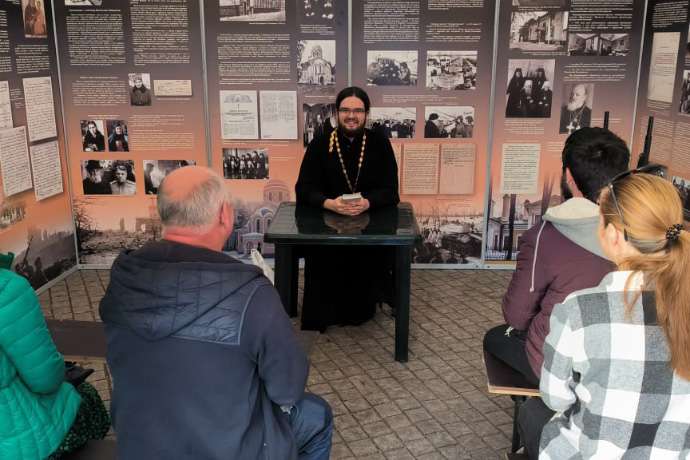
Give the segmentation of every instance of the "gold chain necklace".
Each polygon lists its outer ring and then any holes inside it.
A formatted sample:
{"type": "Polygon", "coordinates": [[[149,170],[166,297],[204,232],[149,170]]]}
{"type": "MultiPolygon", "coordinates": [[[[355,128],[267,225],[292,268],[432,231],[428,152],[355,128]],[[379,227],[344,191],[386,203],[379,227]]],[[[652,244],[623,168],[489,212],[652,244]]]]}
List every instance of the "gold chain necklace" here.
{"type": "Polygon", "coordinates": [[[358,164],[358,168],[356,177],[354,187],[352,185],[346,169],[340,148],[336,129],[331,133],[329,145],[329,151],[333,153],[333,147],[335,146],[344,176],[351,193],[355,193],[360,175],[365,153],[366,132],[364,132],[361,144],[361,149],[358,164]]]}

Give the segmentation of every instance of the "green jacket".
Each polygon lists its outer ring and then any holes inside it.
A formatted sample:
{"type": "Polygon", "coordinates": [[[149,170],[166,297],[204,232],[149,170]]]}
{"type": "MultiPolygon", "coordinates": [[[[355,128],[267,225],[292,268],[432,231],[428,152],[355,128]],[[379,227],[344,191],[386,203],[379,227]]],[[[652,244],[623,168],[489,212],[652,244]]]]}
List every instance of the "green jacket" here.
{"type": "Polygon", "coordinates": [[[37,460],[46,458],[61,444],[75,419],[81,400],[76,390],[64,380],[64,360],[56,349],[46,325],[35,293],[25,278],[5,269],[0,269],[0,460],[37,460]]]}

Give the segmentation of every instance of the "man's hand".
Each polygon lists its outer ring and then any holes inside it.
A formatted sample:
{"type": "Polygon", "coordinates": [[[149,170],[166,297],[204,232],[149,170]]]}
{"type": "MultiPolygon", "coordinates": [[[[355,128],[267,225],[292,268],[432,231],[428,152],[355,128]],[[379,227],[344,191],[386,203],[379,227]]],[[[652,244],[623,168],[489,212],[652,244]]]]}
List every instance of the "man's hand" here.
{"type": "Polygon", "coordinates": [[[328,199],[323,202],[323,207],[339,214],[353,216],[359,215],[360,214],[368,209],[370,205],[368,200],[364,198],[354,201],[343,201],[341,196],[335,199],[328,199]]]}

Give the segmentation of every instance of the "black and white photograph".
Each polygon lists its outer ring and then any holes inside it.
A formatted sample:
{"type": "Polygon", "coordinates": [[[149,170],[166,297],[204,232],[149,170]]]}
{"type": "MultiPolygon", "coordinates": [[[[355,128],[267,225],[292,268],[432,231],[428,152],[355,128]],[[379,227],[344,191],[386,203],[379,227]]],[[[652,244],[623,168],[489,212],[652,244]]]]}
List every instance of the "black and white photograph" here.
{"type": "Polygon", "coordinates": [[[268,150],[264,148],[246,149],[248,148],[223,148],[223,164],[224,178],[229,179],[269,179],[269,159],[268,150]]]}
{"type": "Polygon", "coordinates": [[[136,194],[136,183],[134,163],[132,160],[95,160],[83,160],[81,166],[83,190],[84,195],[122,195],[127,196],[136,194]]]}
{"type": "Polygon", "coordinates": [[[543,52],[547,51],[556,52],[565,51],[568,33],[568,11],[551,9],[542,11],[514,11],[511,16],[510,49],[517,49],[527,52],[543,52]]]}
{"type": "Polygon", "coordinates": [[[681,114],[690,115],[690,70],[683,70],[683,79],[680,86],[680,96],[679,111],[681,114]]]}
{"type": "Polygon", "coordinates": [[[285,0],[219,0],[220,12],[220,21],[261,22],[277,22],[284,23],[286,19],[285,8],[285,0]]]}
{"type": "Polygon", "coordinates": [[[680,195],[684,210],[684,214],[685,220],[690,220],[690,179],[677,176],[672,176],[672,183],[678,191],[680,195]]]}
{"type": "Polygon", "coordinates": [[[0,197],[0,232],[8,228],[14,224],[23,220],[26,215],[25,203],[23,201],[19,202],[11,202],[0,197]]]}
{"type": "Polygon", "coordinates": [[[30,38],[47,38],[47,32],[44,0],[21,0],[22,11],[25,37],[30,38]]]}
{"type": "Polygon", "coordinates": [[[103,120],[81,120],[80,125],[82,137],[83,152],[101,152],[106,150],[106,146],[104,124],[103,120]]]}
{"type": "Polygon", "coordinates": [[[331,103],[326,103],[306,104],[303,104],[303,119],[304,123],[303,142],[304,147],[307,147],[311,141],[315,138],[330,134],[337,126],[337,113],[335,104],[331,103]]]}
{"type": "Polygon", "coordinates": [[[685,53],[686,60],[690,60],[690,24],[688,28],[687,38],[686,51],[686,55],[685,53]]]}
{"type": "Polygon", "coordinates": [[[581,128],[591,126],[591,120],[593,101],[594,85],[590,83],[578,83],[574,84],[563,85],[563,102],[561,109],[559,128],[559,133],[568,135],[581,128]]]}
{"type": "Polygon", "coordinates": [[[65,7],[66,6],[102,6],[102,1],[104,0],[64,0],[65,7]]]}
{"type": "Polygon", "coordinates": [[[133,106],[150,106],[152,101],[151,92],[151,78],[149,73],[128,73],[128,81],[130,90],[130,104],[133,106]]]}
{"type": "Polygon", "coordinates": [[[483,214],[447,214],[442,215],[436,214],[431,215],[421,214],[416,217],[419,225],[421,240],[414,246],[413,263],[458,264],[479,263],[481,255],[483,214]]]}
{"type": "Polygon", "coordinates": [[[328,93],[334,91],[334,87],[336,80],[336,40],[299,40],[297,43],[297,83],[304,89],[310,89],[311,88],[316,90],[326,88],[328,93]]]}
{"type": "Polygon", "coordinates": [[[568,0],[512,0],[512,6],[522,8],[561,8],[565,7],[568,0]]]}
{"type": "Polygon", "coordinates": [[[475,112],[474,107],[468,106],[425,106],[425,117],[424,138],[472,138],[475,119],[475,112]]]}
{"type": "Polygon", "coordinates": [[[627,56],[630,51],[630,36],[626,33],[570,33],[568,40],[568,54],[571,56],[627,56]]]}
{"type": "Polygon", "coordinates": [[[144,160],[143,163],[145,195],[157,195],[158,189],[163,179],[169,174],[175,170],[185,166],[195,165],[197,163],[193,160],[144,160]]]}
{"type": "Polygon", "coordinates": [[[108,138],[107,142],[109,151],[114,152],[128,152],[129,150],[128,128],[125,120],[106,120],[106,125],[108,138]]]}
{"type": "Polygon", "coordinates": [[[367,84],[371,86],[416,86],[418,75],[418,51],[414,50],[408,51],[395,51],[391,50],[377,51],[368,50],[367,53],[367,84]]]}
{"type": "Polygon", "coordinates": [[[316,22],[333,21],[335,14],[334,3],[338,0],[303,0],[303,15],[305,22],[316,22]]]}
{"type": "Polygon", "coordinates": [[[377,132],[388,139],[397,139],[414,138],[416,119],[416,107],[372,107],[365,126],[375,132],[377,132]]]}
{"type": "Polygon", "coordinates": [[[550,118],[551,114],[553,94],[553,83],[555,63],[555,59],[510,59],[508,65],[508,77],[506,93],[506,118],[550,118]]]}
{"type": "Polygon", "coordinates": [[[477,51],[427,51],[426,80],[426,87],[435,90],[472,90],[476,89],[477,70],[477,51]]]}

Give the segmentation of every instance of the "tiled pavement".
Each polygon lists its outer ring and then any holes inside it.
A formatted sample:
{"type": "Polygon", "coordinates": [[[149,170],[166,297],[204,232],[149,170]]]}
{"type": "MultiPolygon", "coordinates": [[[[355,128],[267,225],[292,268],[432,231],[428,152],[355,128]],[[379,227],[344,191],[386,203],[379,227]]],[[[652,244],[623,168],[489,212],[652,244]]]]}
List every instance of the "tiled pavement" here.
{"type": "MultiPolygon", "coordinates": [[[[500,301],[511,275],[510,271],[430,270],[414,270],[412,276],[410,343],[410,361],[404,364],[393,361],[394,323],[387,311],[379,311],[374,320],[360,327],[334,327],[318,337],[310,355],[311,369],[308,389],[328,399],[334,411],[336,431],[332,453],[332,459],[366,458],[371,459],[499,459],[509,450],[513,404],[508,397],[487,394],[481,351],[481,341],[485,330],[501,321],[500,301]]],[[[72,275],[39,296],[46,317],[98,321],[98,303],[109,281],[109,270],[83,270],[72,275]]],[[[90,379],[107,402],[110,398],[111,383],[107,367],[102,362],[86,363],[97,371],[90,379]]]]}

